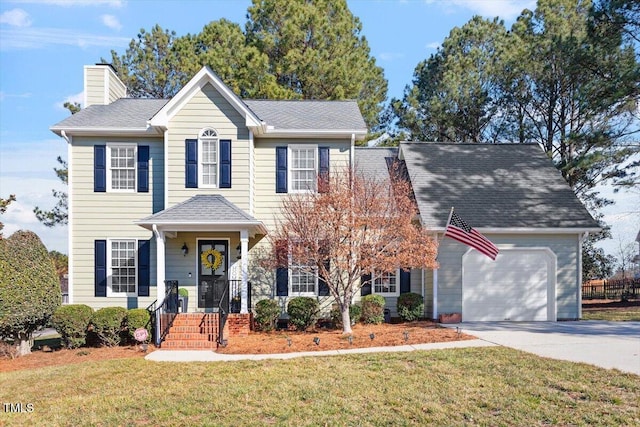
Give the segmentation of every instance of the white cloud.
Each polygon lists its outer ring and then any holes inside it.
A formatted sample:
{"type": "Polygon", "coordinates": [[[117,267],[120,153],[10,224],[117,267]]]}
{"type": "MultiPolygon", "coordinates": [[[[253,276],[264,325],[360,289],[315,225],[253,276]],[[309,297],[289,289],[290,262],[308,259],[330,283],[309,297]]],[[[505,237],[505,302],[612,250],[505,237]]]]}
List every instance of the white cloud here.
{"type": "Polygon", "coordinates": [[[66,102],[82,104],[82,103],[84,99],[84,91],[79,93],[72,95],[67,96],[63,101],[55,103],[55,105],[56,109],[61,110],[65,110],[67,109],[63,106],[66,102]]]}
{"type": "Polygon", "coordinates": [[[16,27],[28,27],[31,25],[32,21],[28,13],[22,9],[17,8],[10,10],[6,11],[0,14],[0,24],[7,24],[16,27]]]}
{"type": "Polygon", "coordinates": [[[118,18],[113,15],[106,14],[101,16],[102,23],[109,28],[119,31],[122,27],[121,23],[119,22],[118,18]]]}
{"type": "Polygon", "coordinates": [[[126,6],[126,1],[122,0],[15,0],[16,3],[31,4],[50,5],[66,7],[81,6],[105,6],[115,8],[120,8],[126,6]]]}
{"type": "Polygon", "coordinates": [[[424,0],[428,4],[436,4],[440,7],[447,13],[453,13],[457,7],[471,10],[473,13],[478,14],[486,18],[492,18],[498,16],[502,19],[509,21],[513,20],[525,9],[534,9],[536,6],[536,0],[450,0],[437,2],[433,0],[424,0]]]}
{"type": "Polygon", "coordinates": [[[28,92],[20,94],[13,94],[7,93],[0,91],[0,101],[3,101],[8,98],[29,98],[33,95],[32,94],[28,92]]]}
{"type": "Polygon", "coordinates": [[[0,38],[2,42],[0,49],[4,51],[20,49],[37,49],[55,45],[66,45],[83,47],[94,46],[100,46],[112,48],[123,47],[128,45],[130,39],[123,37],[102,36],[93,34],[80,33],[70,29],[44,28],[30,28],[21,30],[7,29],[0,29],[0,38]]]}
{"type": "Polygon", "coordinates": [[[378,53],[378,58],[383,61],[391,61],[405,57],[403,53],[395,52],[384,52],[379,54],[378,53]]]}

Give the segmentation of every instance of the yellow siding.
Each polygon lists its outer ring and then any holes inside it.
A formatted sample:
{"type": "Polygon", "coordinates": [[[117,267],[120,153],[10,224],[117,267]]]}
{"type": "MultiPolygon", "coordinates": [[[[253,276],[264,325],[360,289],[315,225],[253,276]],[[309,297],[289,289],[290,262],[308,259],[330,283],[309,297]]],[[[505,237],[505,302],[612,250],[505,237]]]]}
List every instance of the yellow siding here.
{"type": "Polygon", "coordinates": [[[111,103],[118,99],[126,97],[126,87],[114,72],[111,68],[107,67],[108,83],[108,103],[111,103]]]}
{"type": "Polygon", "coordinates": [[[81,106],[84,108],[95,104],[104,106],[105,90],[104,67],[85,67],[85,93],[86,105],[81,106]]]}
{"type": "MultiPolygon", "coordinates": [[[[73,141],[71,165],[72,169],[72,210],[71,232],[73,237],[69,249],[73,255],[72,269],[74,293],[74,303],[87,304],[95,308],[117,305],[127,306],[127,298],[94,297],[94,240],[99,239],[122,238],[151,239],[153,234],[132,222],[153,214],[154,203],[163,196],[162,179],[164,159],[161,140],[153,139],[111,138],[107,139],[74,137],[73,141]],[[95,193],[93,189],[94,145],[101,145],[110,142],[131,142],[150,146],[149,178],[151,190],[147,193],[95,193]]],[[[138,307],[145,307],[155,300],[155,288],[152,288],[150,297],[139,297],[137,303],[138,307]]],[[[155,247],[152,241],[151,283],[155,286],[156,278],[155,247]]]]}
{"type": "Polygon", "coordinates": [[[249,212],[249,132],[245,125],[245,119],[208,83],[204,88],[196,93],[171,120],[169,126],[168,171],[168,202],[170,206],[183,201],[197,194],[220,194],[240,208],[249,212]],[[215,188],[185,188],[185,139],[197,139],[200,131],[207,126],[217,131],[219,139],[230,139],[232,143],[232,188],[225,189],[215,188]]]}
{"type": "Polygon", "coordinates": [[[275,219],[280,209],[282,200],[285,194],[276,194],[275,189],[276,182],[275,175],[275,146],[286,146],[290,144],[314,144],[319,146],[330,147],[330,174],[348,167],[350,159],[350,140],[294,139],[255,139],[255,199],[254,216],[265,224],[268,230],[273,230],[275,226],[275,219]]]}

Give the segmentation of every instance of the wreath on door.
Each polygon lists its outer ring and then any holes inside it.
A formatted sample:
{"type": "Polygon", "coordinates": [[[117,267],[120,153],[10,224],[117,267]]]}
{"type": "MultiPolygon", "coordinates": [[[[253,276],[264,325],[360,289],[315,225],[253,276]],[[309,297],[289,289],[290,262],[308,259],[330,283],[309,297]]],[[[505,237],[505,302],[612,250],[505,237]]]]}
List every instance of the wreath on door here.
{"type": "Polygon", "coordinates": [[[201,261],[204,267],[213,270],[217,270],[221,266],[222,262],[222,254],[218,251],[214,249],[210,249],[205,251],[201,254],[201,261]]]}

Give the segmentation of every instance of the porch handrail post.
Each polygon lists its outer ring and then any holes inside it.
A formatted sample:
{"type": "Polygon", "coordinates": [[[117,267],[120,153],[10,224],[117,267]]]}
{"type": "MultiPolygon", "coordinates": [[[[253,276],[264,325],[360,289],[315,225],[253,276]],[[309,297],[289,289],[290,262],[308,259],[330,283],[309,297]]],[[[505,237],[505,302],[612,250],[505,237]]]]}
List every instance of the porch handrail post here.
{"type": "Polygon", "coordinates": [[[247,229],[240,231],[241,255],[241,299],[240,314],[248,314],[248,242],[249,238],[247,229]]]}
{"type": "Polygon", "coordinates": [[[158,229],[154,223],[153,229],[156,239],[156,279],[157,299],[161,304],[165,298],[165,235],[164,231],[158,229]]]}

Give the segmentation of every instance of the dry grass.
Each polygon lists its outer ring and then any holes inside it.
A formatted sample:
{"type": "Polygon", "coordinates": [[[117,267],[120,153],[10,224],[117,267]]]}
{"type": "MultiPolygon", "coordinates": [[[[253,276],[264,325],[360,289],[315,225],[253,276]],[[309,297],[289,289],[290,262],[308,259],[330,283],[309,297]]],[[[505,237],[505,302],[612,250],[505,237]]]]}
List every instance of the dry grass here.
{"type": "Polygon", "coordinates": [[[0,373],[2,402],[33,403],[33,413],[0,413],[0,425],[296,425],[609,425],[640,425],[640,377],[581,364],[549,360],[509,349],[496,347],[404,353],[370,354],[252,362],[179,364],[151,362],[141,359],[123,359],[5,373],[0,373]]]}

